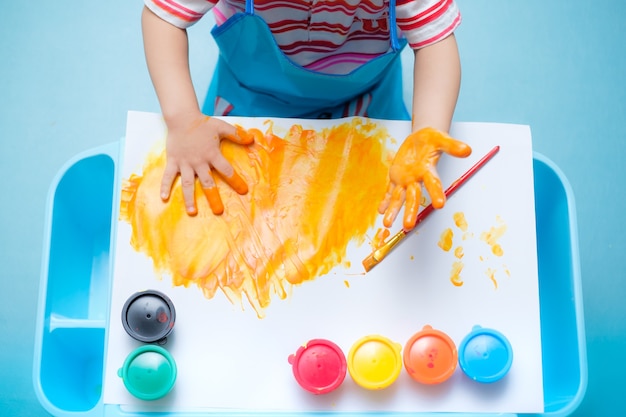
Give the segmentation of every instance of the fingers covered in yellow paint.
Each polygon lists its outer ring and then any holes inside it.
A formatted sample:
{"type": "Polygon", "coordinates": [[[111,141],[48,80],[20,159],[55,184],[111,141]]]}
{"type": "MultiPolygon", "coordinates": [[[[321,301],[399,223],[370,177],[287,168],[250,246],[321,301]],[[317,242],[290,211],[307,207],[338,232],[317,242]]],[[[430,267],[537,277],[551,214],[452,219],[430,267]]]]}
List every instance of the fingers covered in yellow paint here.
{"type": "Polygon", "coordinates": [[[167,155],[167,160],[161,183],[160,193],[163,200],[168,200],[176,178],[180,175],[182,191],[186,212],[190,215],[197,214],[194,189],[197,177],[213,213],[222,214],[224,208],[214,176],[213,171],[219,173],[220,177],[239,194],[244,194],[248,192],[248,186],[222,153],[220,145],[223,139],[242,145],[247,145],[254,142],[254,134],[237,125],[233,126],[222,120],[202,115],[197,115],[168,121],[168,133],[166,145],[167,155]]]}
{"type": "Polygon", "coordinates": [[[220,196],[217,186],[207,188],[203,188],[203,192],[207,200],[212,211],[216,215],[220,215],[223,213],[224,209],[223,203],[220,196]]]}
{"type": "Polygon", "coordinates": [[[409,135],[400,147],[392,162],[389,173],[389,185],[388,190],[379,207],[379,211],[383,216],[383,225],[390,228],[404,204],[403,228],[410,231],[415,225],[417,218],[421,197],[421,190],[422,184],[430,196],[433,208],[442,208],[445,203],[445,195],[436,168],[442,152],[457,157],[466,157],[470,155],[471,149],[467,144],[452,138],[446,134],[433,128],[428,127],[419,130],[409,135]]]}

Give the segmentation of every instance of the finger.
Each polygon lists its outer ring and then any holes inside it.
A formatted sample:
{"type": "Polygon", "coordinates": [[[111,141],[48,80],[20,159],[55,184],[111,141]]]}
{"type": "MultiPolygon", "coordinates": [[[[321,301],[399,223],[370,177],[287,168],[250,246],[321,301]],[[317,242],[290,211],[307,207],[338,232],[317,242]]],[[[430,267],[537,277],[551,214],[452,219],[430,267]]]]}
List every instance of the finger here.
{"type": "Polygon", "coordinates": [[[383,225],[388,228],[391,227],[397,216],[404,202],[405,196],[405,189],[400,186],[395,186],[391,198],[390,203],[385,212],[383,219],[383,225]]]}
{"type": "Polygon", "coordinates": [[[160,196],[163,201],[167,201],[169,199],[172,187],[175,180],[179,172],[177,167],[175,164],[168,161],[165,168],[162,178],[160,189],[160,196]]]}
{"type": "Polygon", "coordinates": [[[213,185],[209,187],[203,188],[203,192],[214,215],[221,215],[224,211],[224,206],[217,187],[213,178],[213,175],[211,171],[209,171],[209,175],[212,179],[213,185]]]}
{"type": "Polygon", "coordinates": [[[394,184],[390,182],[388,185],[386,193],[379,205],[378,210],[379,214],[384,214],[391,200],[392,193],[394,188],[394,184]]]}
{"type": "Polygon", "coordinates": [[[220,154],[214,156],[214,157],[211,161],[212,166],[217,170],[225,181],[238,193],[242,195],[248,193],[248,187],[246,183],[234,169],[228,160],[220,153],[220,154]]]}
{"type": "Polygon", "coordinates": [[[250,144],[254,142],[255,137],[253,133],[248,131],[240,125],[235,125],[235,135],[226,138],[236,143],[245,145],[250,144]]]}
{"type": "Polygon", "coordinates": [[[419,182],[414,182],[409,184],[406,191],[405,204],[403,223],[403,227],[406,232],[414,228],[416,222],[420,204],[421,200],[421,186],[419,182]]]}
{"type": "Polygon", "coordinates": [[[201,168],[195,168],[204,194],[208,202],[212,212],[216,215],[223,214],[224,208],[213,173],[208,165],[205,165],[201,168]]]}
{"type": "Polygon", "coordinates": [[[198,165],[194,167],[195,172],[198,177],[202,189],[206,189],[216,187],[216,182],[214,177],[212,174],[211,169],[209,165],[205,163],[198,165]]]}
{"type": "Polygon", "coordinates": [[[441,151],[445,152],[450,155],[457,157],[466,157],[470,155],[472,150],[470,146],[463,142],[455,139],[448,136],[441,136],[439,143],[439,147],[441,151]]]}
{"type": "Polygon", "coordinates": [[[438,176],[432,172],[428,171],[424,174],[423,181],[424,185],[430,196],[432,206],[437,209],[441,208],[444,206],[446,199],[442,186],[441,182],[438,176]]]}
{"type": "Polygon", "coordinates": [[[181,182],[183,197],[186,209],[187,215],[193,216],[197,214],[197,210],[195,202],[195,194],[194,190],[195,186],[195,174],[193,170],[189,167],[182,167],[180,172],[181,178],[181,182]]]}
{"type": "Polygon", "coordinates": [[[238,194],[243,195],[248,192],[248,187],[246,183],[237,172],[233,171],[233,174],[229,177],[223,177],[224,179],[238,194]]]}
{"type": "Polygon", "coordinates": [[[264,136],[264,134],[259,129],[255,128],[252,128],[248,130],[248,132],[251,136],[252,135],[254,142],[260,142],[263,140],[264,136]]]}
{"type": "Polygon", "coordinates": [[[220,196],[218,188],[216,186],[202,190],[206,198],[212,211],[214,215],[219,215],[223,214],[224,210],[223,203],[220,196]]]}
{"type": "Polygon", "coordinates": [[[254,136],[253,132],[248,131],[240,125],[232,125],[228,123],[218,119],[213,119],[219,123],[219,134],[220,138],[227,139],[235,143],[245,145],[250,144],[254,142],[254,136]]]}

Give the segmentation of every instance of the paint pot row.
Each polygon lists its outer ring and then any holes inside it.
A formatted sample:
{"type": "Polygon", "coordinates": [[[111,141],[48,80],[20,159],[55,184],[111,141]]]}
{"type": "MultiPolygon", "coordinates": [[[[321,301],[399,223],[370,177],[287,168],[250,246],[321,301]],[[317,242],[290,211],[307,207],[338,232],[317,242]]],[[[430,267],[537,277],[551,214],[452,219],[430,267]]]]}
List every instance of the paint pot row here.
{"type": "Polygon", "coordinates": [[[127,299],[122,310],[122,324],[128,335],[137,340],[146,344],[134,349],[126,358],[123,365],[118,371],[118,376],[121,377],[126,388],[132,395],[142,400],[150,401],[161,398],[168,394],[174,386],[177,375],[177,367],[174,358],[163,346],[167,342],[167,337],[173,329],[176,317],[176,312],[171,299],[161,292],[153,290],[146,290],[134,294],[127,299]]]}
{"type": "Polygon", "coordinates": [[[407,341],[403,351],[400,344],[380,335],[370,335],[357,340],[351,347],[346,358],[341,348],[331,341],[324,339],[314,339],[298,348],[297,352],[288,357],[295,379],[302,388],[315,394],[324,394],[335,390],[344,382],[347,371],[358,386],[371,390],[378,390],[386,388],[393,384],[399,376],[403,365],[409,375],[416,381],[423,384],[436,384],[443,383],[451,377],[459,364],[463,372],[472,380],[483,383],[497,382],[507,374],[512,364],[513,356],[511,345],[505,336],[496,330],[475,326],[459,345],[459,350],[448,335],[427,325],[407,341]]]}

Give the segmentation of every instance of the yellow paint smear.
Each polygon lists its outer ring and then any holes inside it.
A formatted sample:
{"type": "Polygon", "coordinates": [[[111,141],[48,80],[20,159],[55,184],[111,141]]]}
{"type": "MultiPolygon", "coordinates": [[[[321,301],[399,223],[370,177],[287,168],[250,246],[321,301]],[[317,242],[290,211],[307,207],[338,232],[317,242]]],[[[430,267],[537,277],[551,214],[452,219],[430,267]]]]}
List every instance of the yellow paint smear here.
{"type": "Polygon", "coordinates": [[[465,218],[465,216],[463,212],[455,212],[453,215],[453,219],[456,226],[457,227],[461,230],[465,232],[466,232],[468,228],[468,224],[465,218]]]}
{"type": "Polygon", "coordinates": [[[353,120],[319,131],[303,129],[299,124],[292,126],[284,138],[273,135],[271,123],[265,134],[257,130],[250,130],[255,136],[255,144],[243,147],[224,140],[221,150],[249,186],[249,193],[240,196],[217,177],[218,185],[225,209],[221,216],[213,215],[198,181],[196,187],[197,216],[191,217],[186,214],[179,179],[175,183],[170,200],[166,204],[160,200],[159,190],[166,159],[165,152],[153,153],[147,158],[141,175],[133,175],[123,182],[120,218],[132,226],[131,246],[151,258],[157,274],[170,274],[175,286],[198,286],[209,300],[220,290],[231,302],[243,304],[244,296],[260,318],[274,294],[284,300],[289,288],[325,274],[344,261],[348,244],[352,241],[363,244],[367,232],[375,223],[378,205],[386,190],[390,157],[384,143],[389,139],[386,130],[362,119],[353,120]]]}
{"type": "Polygon", "coordinates": [[[453,242],[453,233],[451,229],[450,228],[446,228],[442,233],[439,240],[438,245],[441,249],[447,252],[451,249],[453,242]]]}
{"type": "Polygon", "coordinates": [[[459,246],[455,248],[454,253],[455,257],[459,259],[462,259],[464,255],[463,247],[459,246]]]}
{"type": "Polygon", "coordinates": [[[480,238],[490,246],[493,254],[497,256],[503,256],[504,252],[497,240],[503,236],[507,229],[507,226],[504,224],[500,224],[499,226],[495,226],[491,227],[489,231],[481,233],[480,238]]]}
{"type": "Polygon", "coordinates": [[[496,270],[494,270],[490,268],[488,268],[486,272],[485,272],[494,285],[495,289],[499,288],[498,287],[498,283],[495,277],[496,270]]]}
{"type": "Polygon", "coordinates": [[[451,277],[450,275],[450,280],[453,285],[458,287],[463,285],[463,281],[460,275],[464,266],[464,264],[463,263],[459,261],[455,261],[452,266],[451,277]]]}

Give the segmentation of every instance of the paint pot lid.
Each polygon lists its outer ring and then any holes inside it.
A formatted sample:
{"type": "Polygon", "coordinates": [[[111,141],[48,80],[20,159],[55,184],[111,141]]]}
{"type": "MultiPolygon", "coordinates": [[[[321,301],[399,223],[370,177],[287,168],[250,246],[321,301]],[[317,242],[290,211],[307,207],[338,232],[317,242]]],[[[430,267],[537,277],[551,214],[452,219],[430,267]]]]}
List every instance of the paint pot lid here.
{"type": "Polygon", "coordinates": [[[160,346],[154,345],[144,345],[132,351],[127,357],[122,368],[118,369],[118,374],[123,380],[125,386],[132,395],[142,400],[150,401],[161,398],[170,392],[176,380],[177,374],[177,369],[175,361],[168,351],[160,346]]]}
{"type": "Polygon", "coordinates": [[[353,344],[348,355],[348,369],[353,380],[359,385],[364,388],[374,390],[383,389],[393,384],[398,377],[402,368],[401,345],[383,336],[375,335],[370,335],[360,339],[353,344]]]}
{"type": "Polygon", "coordinates": [[[497,330],[475,326],[471,332],[463,339],[459,348],[459,359],[460,367],[468,377],[478,382],[489,383],[497,381],[504,377],[510,369],[513,359],[513,353],[511,345],[507,338],[497,330]]]}
{"type": "Polygon", "coordinates": [[[346,359],[342,350],[334,343],[328,340],[322,339],[312,339],[303,346],[300,346],[295,354],[289,356],[288,360],[292,367],[294,376],[299,385],[306,390],[315,394],[324,394],[332,391],[338,388],[344,380],[347,368],[346,359]]]}
{"type": "Polygon", "coordinates": [[[405,367],[410,376],[415,380],[424,384],[437,384],[445,381],[453,375],[457,365],[458,355],[456,347],[451,338],[446,334],[427,325],[419,332],[414,334],[405,345],[403,358],[405,367]]]}
{"type": "Polygon", "coordinates": [[[133,338],[142,342],[151,343],[156,342],[165,343],[167,337],[172,330],[175,322],[176,312],[173,304],[169,297],[159,291],[153,290],[147,290],[145,291],[137,292],[127,299],[122,310],[122,323],[127,333],[133,338]]]}

